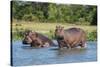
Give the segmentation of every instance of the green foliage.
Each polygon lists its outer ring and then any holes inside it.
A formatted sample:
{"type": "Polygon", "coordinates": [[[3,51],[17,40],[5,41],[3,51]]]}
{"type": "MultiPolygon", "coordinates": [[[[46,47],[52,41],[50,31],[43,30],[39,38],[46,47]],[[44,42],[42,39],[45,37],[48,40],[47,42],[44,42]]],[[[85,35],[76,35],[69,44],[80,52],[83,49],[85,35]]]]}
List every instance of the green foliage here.
{"type": "Polygon", "coordinates": [[[48,22],[56,22],[61,23],[59,22],[69,23],[80,24],[84,24],[97,25],[97,8],[96,6],[82,5],[72,5],[68,4],[70,5],[63,4],[47,3],[36,2],[32,2],[26,1],[27,2],[23,1],[12,1],[12,6],[11,4],[12,8],[12,18],[19,20],[32,21],[37,21],[37,20],[41,22],[41,21],[43,22],[47,21],[46,22],[50,21],[48,22]],[[85,22],[87,23],[84,23],[85,22]]]}
{"type": "Polygon", "coordinates": [[[92,41],[96,41],[97,39],[97,31],[95,30],[93,31],[88,33],[87,38],[88,40],[92,41]]]}
{"type": "Polygon", "coordinates": [[[38,20],[37,17],[36,17],[31,14],[28,14],[23,16],[23,20],[28,21],[33,21],[38,20]]]}
{"type": "Polygon", "coordinates": [[[17,27],[13,33],[12,31],[12,40],[22,40],[24,37],[25,31],[27,31],[27,29],[22,29],[24,28],[18,29],[17,27]]]}
{"type": "Polygon", "coordinates": [[[94,13],[91,21],[91,25],[97,25],[97,11],[98,10],[94,9],[94,13]]]}

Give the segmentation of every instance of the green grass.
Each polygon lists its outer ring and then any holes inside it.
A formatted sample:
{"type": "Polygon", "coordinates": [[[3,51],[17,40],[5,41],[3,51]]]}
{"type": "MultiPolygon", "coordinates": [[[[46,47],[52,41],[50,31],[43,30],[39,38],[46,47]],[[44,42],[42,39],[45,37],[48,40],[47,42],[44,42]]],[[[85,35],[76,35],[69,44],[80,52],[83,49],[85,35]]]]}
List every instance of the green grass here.
{"type": "MultiPolygon", "coordinates": [[[[96,40],[97,39],[96,36],[94,37],[94,31],[98,30],[97,29],[97,26],[81,25],[79,25],[64,23],[54,23],[50,22],[46,23],[36,22],[31,22],[21,21],[19,22],[16,21],[12,22],[12,28],[13,38],[18,39],[20,39],[20,36],[18,32],[16,35],[16,32],[23,31],[27,29],[28,29],[42,33],[48,36],[50,36],[48,37],[52,39],[54,37],[53,33],[54,35],[54,31],[57,24],[58,25],[64,26],[65,29],[72,28],[70,27],[75,27],[80,28],[86,31],[87,33],[88,40],[96,40]],[[93,33],[92,34],[92,32],[93,32],[93,33]]],[[[95,32],[96,35],[98,33],[96,32],[95,32]]]]}
{"type": "Polygon", "coordinates": [[[28,23],[21,21],[23,22],[13,22],[12,29],[13,27],[13,32],[17,29],[21,30],[22,28],[22,30],[25,29],[30,29],[34,31],[38,31],[42,32],[42,31],[46,32],[47,31],[48,32],[50,30],[54,30],[57,24],[58,25],[64,26],[65,30],[66,29],[73,27],[76,27],[84,29],[86,31],[90,32],[97,29],[97,27],[96,26],[92,26],[80,25],[71,24],[65,23],[44,23],[34,22],[30,23],[32,22],[26,22],[28,23]],[[19,25],[21,24],[21,26],[17,26],[16,24],[20,24],[19,25]]]}

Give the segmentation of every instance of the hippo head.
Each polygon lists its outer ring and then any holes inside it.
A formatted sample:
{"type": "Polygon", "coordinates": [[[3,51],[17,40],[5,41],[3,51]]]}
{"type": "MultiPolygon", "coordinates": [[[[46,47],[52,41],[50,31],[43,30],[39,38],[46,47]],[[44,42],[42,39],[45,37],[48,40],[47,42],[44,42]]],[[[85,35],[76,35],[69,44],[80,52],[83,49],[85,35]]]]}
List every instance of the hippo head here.
{"type": "Polygon", "coordinates": [[[55,38],[60,39],[60,40],[64,39],[64,27],[58,26],[56,26],[55,33],[55,38]]]}
{"type": "Polygon", "coordinates": [[[31,44],[33,40],[34,41],[36,39],[37,35],[35,32],[29,31],[25,33],[24,38],[22,42],[24,44],[31,44]]]}

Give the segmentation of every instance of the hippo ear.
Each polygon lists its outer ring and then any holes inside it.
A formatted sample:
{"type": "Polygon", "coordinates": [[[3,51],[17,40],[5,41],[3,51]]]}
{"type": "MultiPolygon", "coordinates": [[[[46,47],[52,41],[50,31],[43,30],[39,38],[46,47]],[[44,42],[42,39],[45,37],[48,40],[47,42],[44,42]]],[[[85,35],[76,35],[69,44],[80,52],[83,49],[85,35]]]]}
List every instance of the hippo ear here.
{"type": "Polygon", "coordinates": [[[58,28],[58,25],[55,27],[58,28]]]}
{"type": "Polygon", "coordinates": [[[62,26],[58,25],[57,24],[56,28],[60,28],[62,26]]]}

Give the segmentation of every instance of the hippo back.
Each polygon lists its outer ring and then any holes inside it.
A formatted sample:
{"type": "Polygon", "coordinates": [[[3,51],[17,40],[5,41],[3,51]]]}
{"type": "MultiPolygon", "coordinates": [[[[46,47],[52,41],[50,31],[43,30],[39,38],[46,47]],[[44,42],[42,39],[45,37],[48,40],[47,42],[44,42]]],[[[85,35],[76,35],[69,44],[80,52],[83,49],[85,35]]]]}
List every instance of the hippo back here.
{"type": "Polygon", "coordinates": [[[53,41],[46,36],[40,33],[37,33],[39,38],[43,41],[46,42],[47,42],[51,45],[54,45],[53,41]]]}

